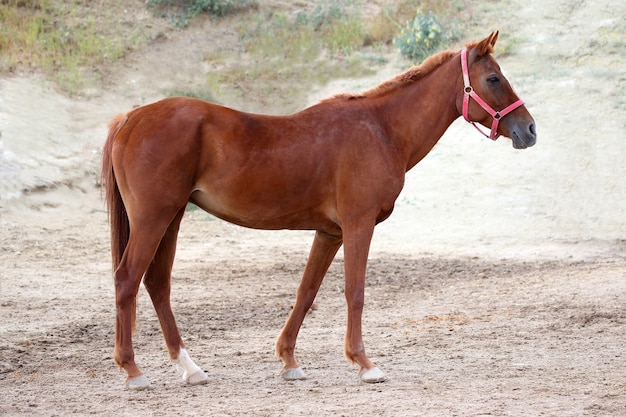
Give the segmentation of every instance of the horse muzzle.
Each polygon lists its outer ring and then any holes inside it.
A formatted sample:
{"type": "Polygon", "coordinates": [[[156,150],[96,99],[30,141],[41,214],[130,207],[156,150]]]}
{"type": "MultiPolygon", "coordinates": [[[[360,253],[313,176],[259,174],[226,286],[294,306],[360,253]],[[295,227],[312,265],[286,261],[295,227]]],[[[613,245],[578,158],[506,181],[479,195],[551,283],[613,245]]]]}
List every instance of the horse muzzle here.
{"type": "Polygon", "coordinates": [[[537,136],[535,123],[531,121],[531,123],[523,125],[518,125],[514,126],[510,131],[511,132],[510,137],[512,140],[512,144],[515,149],[525,149],[534,145],[535,145],[537,136]]]}

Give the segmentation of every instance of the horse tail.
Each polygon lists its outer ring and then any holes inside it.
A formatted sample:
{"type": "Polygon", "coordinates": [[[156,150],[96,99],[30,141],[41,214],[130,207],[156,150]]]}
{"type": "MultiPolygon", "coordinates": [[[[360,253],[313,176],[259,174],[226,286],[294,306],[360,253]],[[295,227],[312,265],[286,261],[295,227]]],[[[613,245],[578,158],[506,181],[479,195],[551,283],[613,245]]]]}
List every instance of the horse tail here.
{"type": "Polygon", "coordinates": [[[109,221],[111,233],[111,248],[113,272],[117,269],[121,261],[122,256],[129,240],[130,230],[129,220],[118,186],[112,163],[112,150],[114,138],[125,123],[127,119],[125,114],[118,115],[110,124],[108,135],[103,150],[102,159],[101,182],[104,185],[102,190],[107,205],[109,221]]]}
{"type": "MultiPolygon", "coordinates": [[[[102,158],[101,181],[103,185],[102,191],[107,205],[111,236],[112,269],[114,274],[120,263],[129,240],[130,230],[130,225],[126,209],[120,193],[114,170],[113,171],[112,152],[113,142],[117,134],[127,120],[127,116],[122,113],[112,120],[109,126],[109,132],[103,150],[102,158]]],[[[132,309],[131,326],[133,334],[136,329],[136,300],[132,300],[134,305],[132,309]]]]}

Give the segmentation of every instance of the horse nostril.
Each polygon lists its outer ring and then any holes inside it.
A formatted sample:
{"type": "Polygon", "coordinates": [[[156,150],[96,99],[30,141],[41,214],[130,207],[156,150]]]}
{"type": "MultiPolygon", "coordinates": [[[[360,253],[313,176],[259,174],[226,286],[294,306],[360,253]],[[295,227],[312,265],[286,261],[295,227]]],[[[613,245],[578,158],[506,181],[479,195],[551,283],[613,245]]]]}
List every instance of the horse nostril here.
{"type": "Polygon", "coordinates": [[[529,130],[532,135],[536,136],[536,130],[535,125],[534,123],[529,126],[529,130]]]}

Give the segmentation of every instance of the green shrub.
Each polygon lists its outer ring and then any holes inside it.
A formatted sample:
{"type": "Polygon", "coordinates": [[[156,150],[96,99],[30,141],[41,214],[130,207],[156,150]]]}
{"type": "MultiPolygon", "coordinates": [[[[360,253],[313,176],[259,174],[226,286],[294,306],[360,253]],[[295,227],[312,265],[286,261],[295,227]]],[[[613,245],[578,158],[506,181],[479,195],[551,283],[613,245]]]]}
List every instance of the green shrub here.
{"type": "Polygon", "coordinates": [[[401,31],[399,35],[394,38],[393,43],[399,50],[401,54],[413,62],[418,63],[434,53],[448,46],[457,37],[453,30],[444,27],[435,14],[419,10],[413,19],[408,20],[405,26],[401,31]]]}
{"type": "Polygon", "coordinates": [[[300,11],[295,19],[299,24],[310,25],[316,30],[319,30],[323,25],[327,25],[345,16],[345,8],[350,4],[343,4],[346,2],[341,0],[323,1],[319,1],[312,12],[300,11]]]}
{"type": "Polygon", "coordinates": [[[183,28],[189,24],[190,20],[203,13],[207,13],[211,15],[219,17],[254,6],[257,2],[254,0],[149,0],[147,3],[148,8],[152,9],[154,14],[169,19],[175,27],[183,28]]]}

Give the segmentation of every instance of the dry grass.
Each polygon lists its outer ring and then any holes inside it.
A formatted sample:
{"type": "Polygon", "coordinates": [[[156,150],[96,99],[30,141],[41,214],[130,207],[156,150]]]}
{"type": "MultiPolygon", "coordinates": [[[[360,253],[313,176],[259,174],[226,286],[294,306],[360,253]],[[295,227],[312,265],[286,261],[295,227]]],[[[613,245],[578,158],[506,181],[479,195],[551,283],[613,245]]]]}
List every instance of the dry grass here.
{"type": "Polygon", "coordinates": [[[57,0],[3,0],[0,6],[0,72],[42,71],[69,93],[77,92],[90,77],[88,73],[93,77],[107,63],[120,59],[127,53],[145,44],[150,35],[149,29],[140,25],[134,25],[124,19],[125,13],[118,13],[127,6],[123,0],[113,0],[107,3],[106,7],[86,1],[74,0],[69,1],[57,0]]]}
{"type": "MultiPolygon", "coordinates": [[[[235,18],[242,48],[251,59],[234,63],[219,50],[206,57],[209,62],[227,61],[223,68],[208,75],[206,88],[201,93],[205,98],[225,84],[238,85],[252,80],[259,94],[277,93],[289,97],[298,93],[298,85],[287,86],[284,79],[299,79],[304,85],[313,78],[320,84],[332,78],[370,74],[380,64],[385,62],[385,55],[393,52],[391,41],[406,20],[413,17],[419,6],[438,13],[455,14],[459,8],[458,1],[408,0],[389,2],[371,15],[362,15],[359,1],[315,0],[306,2],[296,2],[290,7],[271,8],[271,2],[242,10],[235,18]]],[[[0,73],[42,72],[69,94],[75,94],[91,84],[99,84],[111,64],[148,45],[163,31],[172,30],[170,21],[155,17],[144,1],[34,0],[1,0],[0,5],[0,73]]]]}

